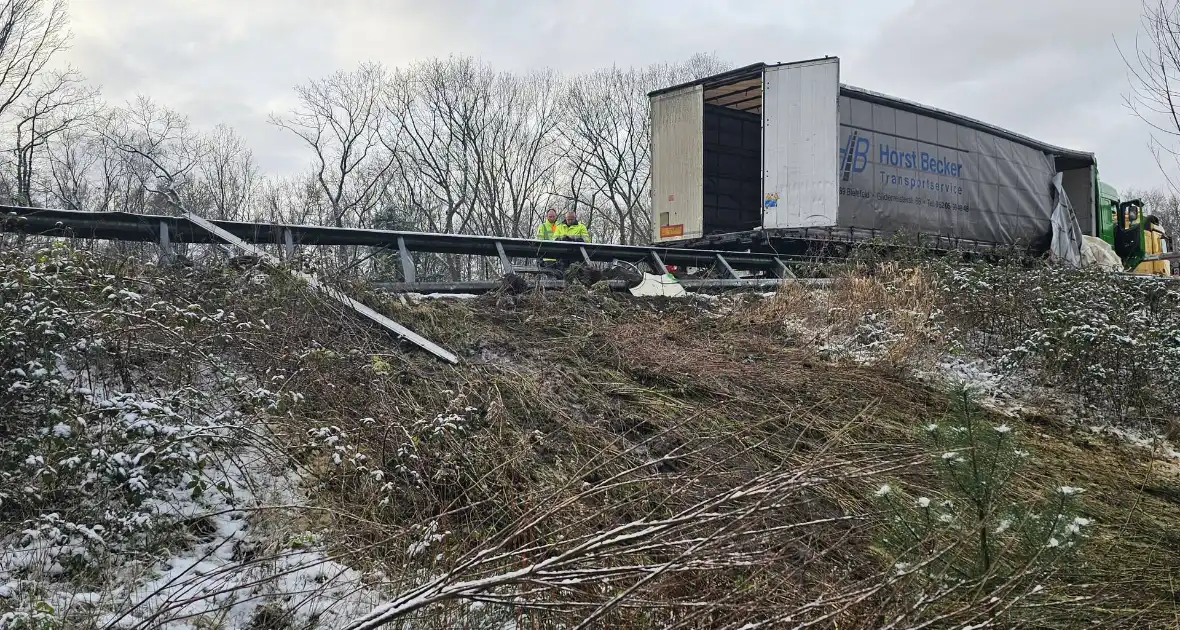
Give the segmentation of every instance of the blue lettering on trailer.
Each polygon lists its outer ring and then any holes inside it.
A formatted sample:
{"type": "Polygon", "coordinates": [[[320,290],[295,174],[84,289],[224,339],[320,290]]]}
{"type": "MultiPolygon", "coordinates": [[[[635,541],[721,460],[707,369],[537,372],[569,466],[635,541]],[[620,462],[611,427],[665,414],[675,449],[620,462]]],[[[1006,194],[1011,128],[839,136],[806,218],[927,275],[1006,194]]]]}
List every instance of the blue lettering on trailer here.
{"type": "Polygon", "coordinates": [[[949,184],[921,177],[913,177],[891,174],[881,169],[879,175],[881,184],[891,186],[913,189],[928,190],[941,193],[947,193],[961,196],[964,188],[958,184],[949,184]]]}
{"type": "MultiPolygon", "coordinates": [[[[964,164],[926,151],[910,151],[898,150],[888,143],[880,142],[877,147],[877,166],[888,166],[915,172],[911,175],[890,173],[880,168],[877,177],[880,185],[912,190],[922,190],[959,196],[963,195],[963,187],[960,183],[939,181],[936,176],[960,179],[964,174],[964,164]]],[[[868,170],[873,142],[864,133],[869,131],[853,128],[849,132],[840,151],[840,168],[842,181],[851,183],[853,174],[863,173],[868,170]]],[[[841,195],[850,194],[851,188],[842,186],[841,195]]]]}
{"type": "Polygon", "coordinates": [[[910,151],[899,151],[882,142],[879,146],[878,159],[880,165],[887,165],[902,168],[917,170],[934,174],[958,178],[962,176],[962,164],[954,161],[941,158],[926,152],[910,151]]]}

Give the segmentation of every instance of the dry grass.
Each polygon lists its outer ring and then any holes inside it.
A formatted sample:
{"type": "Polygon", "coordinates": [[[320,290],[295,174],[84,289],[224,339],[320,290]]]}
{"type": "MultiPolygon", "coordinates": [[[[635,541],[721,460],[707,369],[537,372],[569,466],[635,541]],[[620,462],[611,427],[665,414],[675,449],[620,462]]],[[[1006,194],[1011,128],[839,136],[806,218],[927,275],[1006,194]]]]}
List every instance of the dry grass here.
{"type": "MultiPolygon", "coordinates": [[[[348,525],[358,539],[344,542],[345,547],[367,546],[407,523],[439,518],[442,528],[455,532],[447,554],[473,551],[554,503],[593,490],[599,495],[572,502],[508,545],[523,548],[560,535],[571,539],[637,519],[678,512],[712,493],[784,466],[802,469],[817,462],[847,468],[850,481],[858,470],[905,457],[895,449],[854,437],[940,411],[941,398],[917,388],[898,391],[895,384],[867,370],[827,370],[806,351],[765,342],[723,322],[711,323],[697,307],[674,303],[638,307],[611,295],[524,296],[496,309],[493,296],[474,304],[431,303],[394,312],[417,330],[465,355],[465,366],[455,369],[415,354],[382,356],[393,366],[388,375],[374,375],[369,368],[385,341],[349,324],[325,330],[316,315],[299,307],[311,326],[285,319],[281,325],[286,352],[266,353],[258,362],[297,375],[287,386],[303,393],[316,418],[293,418],[302,427],[339,424],[379,461],[387,457],[390,430],[407,420],[474,406],[478,426],[419,459],[425,486],[400,496],[396,508],[378,508],[374,485],[358,478],[320,495],[334,511],[356,515],[374,525],[369,529],[348,525]],[[339,359],[309,366],[297,360],[298,349],[314,342],[342,353],[339,359]],[[389,418],[376,429],[360,422],[364,417],[389,418]],[[628,482],[607,488],[621,474],[628,482]]],[[[811,545],[785,539],[795,557],[810,560],[801,566],[779,569],[756,581],[775,576],[776,587],[743,604],[771,609],[834,589],[840,582],[875,577],[877,566],[864,552],[869,542],[862,523],[843,523],[809,534],[811,545]],[[827,550],[822,541],[846,539],[851,543],[827,550]]],[[[857,504],[869,481],[804,492],[792,506],[775,514],[775,520],[806,521],[822,514],[841,516],[857,504]]],[[[698,578],[683,575],[657,588],[690,599],[733,584],[711,585],[719,576],[707,573],[698,578]]],[[[404,562],[395,548],[383,561],[404,562]]]]}
{"type": "MultiPolygon", "coordinates": [[[[708,625],[775,609],[879,579],[883,561],[870,550],[873,534],[872,480],[856,476],[856,470],[902,466],[901,475],[919,487],[933,483],[931,476],[906,464],[918,454],[913,428],[947,412],[946,396],[898,377],[895,370],[834,365],[821,359],[798,331],[822,326],[836,334],[856,334],[857,322],[868,313],[889,313],[902,339],[894,340],[885,363],[900,364],[929,341],[934,299],[925,277],[900,268],[868,278],[849,273],[824,297],[794,285],[718,317],[718,308],[677,301],[635,301],[615,295],[573,291],[551,295],[489,296],[472,301],[436,301],[408,306],[391,297],[365,299],[464,357],[461,367],[444,366],[420,352],[391,350],[384,335],[281,283],[227,291],[222,277],[211,282],[207,300],[272,321],[275,332],[246,357],[262,375],[280,370],[289,377],[284,386],[304,394],[315,417],[293,414],[280,425],[294,443],[309,428],[331,424],[345,428],[360,449],[389,466],[399,431],[411,421],[455,411],[474,420],[468,430],[420,451],[417,470],[424,483],[399,492],[391,505],[382,505],[376,483],[324,468],[318,499],[337,516],[328,519],[342,549],[366,549],[358,562],[397,566],[414,562],[405,556],[407,524],[437,520],[450,534],[441,563],[491,544],[519,550],[519,566],[538,560],[566,541],[628,521],[676,513],[713,492],[778,468],[826,466],[832,482],[801,492],[774,521],[857,514],[865,519],[828,522],[786,541],[771,560],[745,570],[684,572],[644,590],[644,597],[683,607],[707,599],[733,602],[731,613],[714,612],[708,625]],[[310,362],[303,354],[313,346],[333,349],[335,357],[310,362]]],[[[1097,618],[1112,627],[1162,627],[1170,617],[1171,576],[1180,565],[1170,552],[1145,553],[1144,541],[1175,551],[1178,546],[1154,529],[1177,515],[1165,492],[1148,495],[1143,455],[1103,445],[1095,451],[1074,445],[1060,427],[1016,424],[1034,435],[1039,457],[1024,482],[1030,494],[1053,484],[1076,483],[1091,488],[1089,508],[1103,529],[1081,565],[1058,577],[1057,595],[1094,597],[1055,611],[1026,614],[1036,627],[1069,627],[1081,618],[1097,618]]],[[[899,604],[883,593],[840,613],[841,627],[876,627],[877,615],[899,604]]],[[[599,621],[606,627],[645,627],[655,622],[649,612],[621,607],[599,621]]],[[[581,618],[577,607],[538,613],[540,619],[581,618]]],[[[598,602],[602,595],[582,590],[575,597],[598,602]]],[[[537,604],[563,597],[550,590],[537,604]]]]}

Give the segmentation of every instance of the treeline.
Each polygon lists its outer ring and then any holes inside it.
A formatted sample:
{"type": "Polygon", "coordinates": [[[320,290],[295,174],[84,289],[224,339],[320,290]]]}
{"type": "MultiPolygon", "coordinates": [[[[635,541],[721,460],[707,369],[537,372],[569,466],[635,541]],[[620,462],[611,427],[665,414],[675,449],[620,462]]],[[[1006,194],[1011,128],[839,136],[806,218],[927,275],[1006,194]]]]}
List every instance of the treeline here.
{"type": "Polygon", "coordinates": [[[0,202],[97,211],[176,214],[181,207],[211,218],[274,221],[526,237],[547,207],[576,208],[597,239],[636,244],[650,238],[648,90],[725,70],[726,65],[712,55],[697,55],[683,62],[636,68],[613,67],[569,77],[550,70],[519,73],[499,71],[471,58],[434,59],[398,69],[369,63],[297,87],[298,106],[292,111],[272,114],[270,121],[300,140],[308,153],[309,169],[296,175],[261,173],[249,146],[228,126],[197,130],[184,115],[142,95],[122,104],[104,102],[99,91],[75,70],[51,70],[69,39],[65,0],[3,0],[0,15],[0,65],[0,114],[8,140],[0,170],[0,202]]]}

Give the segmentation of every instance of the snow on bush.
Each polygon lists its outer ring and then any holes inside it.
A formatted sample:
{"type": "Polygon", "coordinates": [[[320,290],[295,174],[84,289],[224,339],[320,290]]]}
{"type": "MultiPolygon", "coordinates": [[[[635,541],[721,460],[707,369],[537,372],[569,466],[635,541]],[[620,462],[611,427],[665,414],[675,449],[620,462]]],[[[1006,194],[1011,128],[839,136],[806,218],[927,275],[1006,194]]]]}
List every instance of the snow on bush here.
{"type": "Polygon", "coordinates": [[[366,609],[374,603],[358,572],[332,561],[314,535],[281,536],[285,524],[267,505],[301,505],[298,480],[267,462],[273,455],[263,418],[299,401],[298,392],[271,393],[234,373],[231,362],[205,354],[214,341],[229,345],[264,321],[241,321],[233,314],[162,297],[163,277],[147,280],[116,274],[88,254],[57,245],[31,253],[11,250],[0,253],[0,398],[0,520],[18,525],[0,540],[0,628],[133,627],[246,627],[259,615],[278,616],[293,623],[332,626],[331,619],[366,609]]]}
{"type": "MultiPolygon", "coordinates": [[[[432,417],[414,419],[408,422],[384,421],[379,426],[395,427],[389,434],[389,451],[385,454],[383,467],[379,458],[367,454],[352,433],[339,426],[331,425],[308,429],[303,451],[309,462],[321,461],[331,473],[326,478],[332,482],[349,484],[351,496],[372,497],[375,504],[382,507],[397,503],[407,495],[427,489],[428,481],[457,480],[460,475],[455,453],[463,452],[457,443],[469,431],[473,416],[479,409],[465,405],[466,397],[460,393],[452,399],[447,410],[432,417]]],[[[360,425],[365,428],[380,424],[375,418],[361,418],[360,425]]]]}
{"type": "Polygon", "coordinates": [[[1139,420],[1159,426],[1178,412],[1176,390],[1180,371],[1180,294],[1174,284],[1162,278],[1125,276],[1092,269],[1075,270],[1056,266],[1031,267],[1012,265],[936,265],[935,269],[948,318],[964,333],[952,334],[953,340],[1011,373],[1036,374],[1036,378],[1074,393],[1099,413],[1121,419],[1139,420]]]}
{"type": "Polygon", "coordinates": [[[945,385],[967,381],[990,407],[1013,411],[1034,400],[1047,401],[1070,414],[1126,429],[1149,429],[1153,432],[1180,432],[1178,385],[1180,381],[1180,286],[1164,278],[1114,274],[1096,269],[1072,269],[1055,265],[975,264],[944,260],[905,267],[890,263],[870,274],[864,270],[835,281],[826,308],[829,331],[819,349],[824,356],[867,364],[887,364],[908,368],[918,377],[945,385]]]}

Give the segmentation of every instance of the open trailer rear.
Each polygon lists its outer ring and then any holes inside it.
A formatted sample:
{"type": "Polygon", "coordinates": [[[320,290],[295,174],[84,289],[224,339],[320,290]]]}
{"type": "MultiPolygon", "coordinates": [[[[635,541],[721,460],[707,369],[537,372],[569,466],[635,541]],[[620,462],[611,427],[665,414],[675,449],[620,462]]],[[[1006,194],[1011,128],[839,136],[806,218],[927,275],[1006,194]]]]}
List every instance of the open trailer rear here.
{"type": "Polygon", "coordinates": [[[1056,200],[1054,175],[1075,210],[1082,234],[1095,235],[1101,221],[1113,222],[1109,213],[1098,212],[1098,177],[1094,154],[1059,148],[973,119],[839,83],[838,57],[775,65],[757,64],[651,93],[653,240],[666,245],[755,248],[762,244],[780,250],[791,245],[836,241],[853,242],[904,231],[953,248],[986,248],[1015,244],[1047,247],[1056,200]]]}

